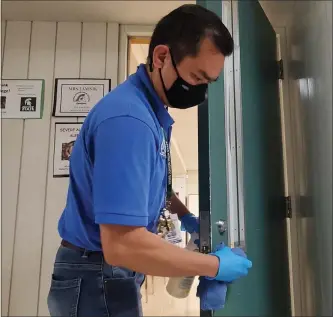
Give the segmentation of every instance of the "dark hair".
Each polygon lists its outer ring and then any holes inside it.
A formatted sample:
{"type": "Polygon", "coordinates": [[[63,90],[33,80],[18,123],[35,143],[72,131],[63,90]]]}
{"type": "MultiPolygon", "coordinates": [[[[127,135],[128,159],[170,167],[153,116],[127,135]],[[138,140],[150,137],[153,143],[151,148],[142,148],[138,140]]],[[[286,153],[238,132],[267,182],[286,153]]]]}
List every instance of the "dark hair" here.
{"type": "Polygon", "coordinates": [[[206,38],[210,38],[217,48],[224,56],[228,56],[232,54],[234,47],[234,43],[231,34],[222,22],[218,15],[199,5],[191,4],[185,4],[172,11],[161,19],[156,26],[150,41],[148,57],[147,61],[152,71],[152,58],[155,47],[159,45],[168,45],[171,51],[176,64],[178,64],[187,56],[195,56],[198,54],[202,40],[206,38]]]}

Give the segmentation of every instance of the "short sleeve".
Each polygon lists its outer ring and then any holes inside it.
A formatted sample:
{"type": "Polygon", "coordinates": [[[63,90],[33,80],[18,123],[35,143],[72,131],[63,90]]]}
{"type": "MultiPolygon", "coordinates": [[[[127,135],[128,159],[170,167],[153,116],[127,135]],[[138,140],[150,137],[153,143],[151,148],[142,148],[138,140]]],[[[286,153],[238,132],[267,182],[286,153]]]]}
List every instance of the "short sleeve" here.
{"type": "Polygon", "coordinates": [[[95,222],[99,224],[114,224],[134,226],[147,226],[148,222],[148,212],[149,196],[151,175],[156,156],[156,146],[153,132],[144,122],[132,117],[125,116],[108,119],[99,125],[94,136],[94,156],[93,179],[93,196],[94,204],[95,222]]]}

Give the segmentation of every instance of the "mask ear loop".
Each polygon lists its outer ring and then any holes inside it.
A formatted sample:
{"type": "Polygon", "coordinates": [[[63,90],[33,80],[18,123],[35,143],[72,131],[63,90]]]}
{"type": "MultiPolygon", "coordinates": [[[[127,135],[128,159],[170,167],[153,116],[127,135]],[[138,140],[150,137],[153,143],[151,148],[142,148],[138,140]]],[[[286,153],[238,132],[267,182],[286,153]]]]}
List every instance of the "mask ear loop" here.
{"type": "Polygon", "coordinates": [[[149,71],[152,72],[153,72],[153,62],[151,57],[148,57],[148,61],[149,71]]]}
{"type": "Polygon", "coordinates": [[[163,89],[165,94],[167,94],[167,92],[163,78],[161,72],[161,68],[159,68],[159,71],[160,79],[162,83],[163,89]]]}
{"type": "MultiPolygon", "coordinates": [[[[170,49],[169,50],[170,55],[172,63],[172,64],[179,79],[179,77],[180,77],[177,69],[176,64],[170,49]]],[[[163,89],[166,96],[167,94],[167,90],[165,86],[165,85],[161,72],[161,67],[159,70],[160,79],[162,83],[163,89]]],[[[168,107],[165,108],[168,110],[168,107]]]]}
{"type": "MultiPolygon", "coordinates": [[[[161,67],[159,70],[160,80],[161,80],[164,92],[166,94],[167,91],[165,86],[164,81],[161,74],[161,67]]],[[[153,72],[153,65],[152,58],[149,58],[149,62],[148,64],[150,72],[153,72]]],[[[168,107],[167,108],[168,110],[168,107]]]]}
{"type": "Polygon", "coordinates": [[[181,76],[180,76],[177,68],[176,65],[173,55],[170,48],[169,49],[170,56],[171,58],[172,64],[175,70],[178,77],[179,78],[181,78],[181,76]]]}
{"type": "MultiPolygon", "coordinates": [[[[178,77],[179,77],[179,74],[177,69],[176,66],[173,56],[169,47],[170,58],[171,57],[172,64],[175,70],[178,77]]],[[[165,84],[161,73],[161,69],[160,67],[159,72],[160,78],[162,83],[163,89],[165,94],[167,94],[167,90],[165,86],[165,84]]]]}

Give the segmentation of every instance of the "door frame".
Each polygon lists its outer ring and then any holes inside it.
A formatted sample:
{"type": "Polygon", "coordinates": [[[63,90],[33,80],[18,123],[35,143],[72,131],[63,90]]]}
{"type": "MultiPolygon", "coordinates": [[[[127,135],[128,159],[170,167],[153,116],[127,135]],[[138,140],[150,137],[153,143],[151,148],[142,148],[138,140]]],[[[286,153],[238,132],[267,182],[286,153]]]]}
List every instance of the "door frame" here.
{"type": "MultiPolygon", "coordinates": [[[[198,107],[198,128],[199,188],[199,206],[200,228],[200,251],[203,253],[208,253],[212,251],[212,246],[218,245],[222,241],[228,245],[230,230],[221,236],[216,223],[221,220],[227,222],[230,202],[228,188],[227,179],[233,179],[232,176],[227,174],[227,165],[231,162],[227,159],[226,136],[225,107],[225,76],[226,72],[224,69],[218,81],[209,85],[208,92],[208,98],[204,104],[198,107]]],[[[196,3],[215,13],[221,18],[223,12],[222,5],[223,1],[197,0],[196,3]]],[[[213,316],[214,312],[200,310],[200,317],[209,317],[213,316]]],[[[227,223],[227,227],[231,225],[227,223]]]]}
{"type": "MultiPolygon", "coordinates": [[[[239,45],[238,17],[232,7],[237,5],[237,1],[226,0],[222,2],[222,21],[232,33],[235,43],[235,48],[233,56],[233,65],[230,65],[226,62],[224,73],[225,86],[226,124],[227,161],[228,187],[228,211],[229,215],[238,212],[238,216],[229,218],[235,227],[238,218],[239,223],[239,242],[241,246],[246,247],[242,240],[245,239],[244,214],[243,184],[242,137],[242,109],[240,96],[241,86],[240,54],[239,45]],[[230,170],[235,168],[237,168],[236,179],[230,170]],[[234,21],[230,26],[230,20],[234,21]],[[229,107],[234,110],[228,111],[229,107]]],[[[283,165],[285,184],[285,197],[291,196],[292,209],[296,212],[298,207],[295,195],[295,174],[294,169],[295,159],[293,151],[293,144],[292,111],[289,96],[289,90],[287,42],[287,32],[285,27],[273,27],[277,36],[277,60],[283,59],[284,63],[284,79],[279,81],[279,88],[281,119],[283,160],[283,165]]],[[[300,273],[299,268],[300,264],[299,259],[299,246],[297,236],[297,224],[295,215],[291,218],[286,218],[287,228],[288,253],[291,302],[292,316],[302,316],[300,273]]],[[[229,232],[229,245],[234,246],[235,237],[229,232]]]]}
{"type": "MultiPolygon", "coordinates": [[[[237,233],[239,239],[237,243],[244,247],[243,242],[245,238],[244,213],[243,183],[242,179],[243,175],[242,136],[242,114],[240,94],[241,89],[240,85],[241,81],[240,58],[238,24],[238,17],[232,9],[232,5],[237,7],[237,1],[226,0],[222,2],[222,21],[232,33],[235,43],[235,50],[230,64],[226,59],[224,71],[224,89],[221,93],[224,95],[225,107],[225,126],[226,160],[228,214],[229,224],[228,244],[233,247],[237,240],[237,233]]],[[[279,89],[281,118],[283,161],[283,167],[285,183],[285,197],[290,196],[293,210],[297,211],[297,201],[295,195],[295,181],[293,148],[291,106],[289,99],[287,62],[288,60],[286,27],[273,27],[277,35],[278,59],[285,61],[284,70],[284,80],[279,80],[279,89]]],[[[292,316],[298,316],[302,315],[300,275],[299,270],[299,247],[297,237],[296,215],[291,218],[286,218],[287,228],[288,254],[290,285],[292,316]]],[[[200,199],[203,201],[208,194],[204,188],[200,193],[200,199]]],[[[208,1],[198,1],[196,2],[210,9],[208,1]]],[[[211,161],[205,163],[208,167],[208,172],[211,177],[211,161]]],[[[205,124],[209,134],[209,122],[205,123],[201,122],[201,125],[205,124]]],[[[210,112],[212,106],[209,102],[209,109],[206,111],[210,112]]],[[[212,119],[208,112],[207,118],[212,119]]],[[[211,234],[215,231],[211,228],[211,234]]]]}
{"type": "Polygon", "coordinates": [[[241,86],[240,47],[239,38],[239,27],[237,5],[237,1],[226,0],[228,1],[222,1],[222,21],[229,30],[232,35],[234,42],[234,53],[225,61],[224,74],[224,88],[226,136],[227,174],[228,192],[227,196],[228,204],[228,218],[229,222],[228,227],[229,231],[228,236],[228,242],[230,247],[238,246],[246,250],[244,202],[244,196],[243,141],[243,132],[242,130],[243,124],[241,86]]]}
{"type": "Polygon", "coordinates": [[[280,104],[281,116],[283,155],[284,160],[283,164],[285,184],[285,196],[291,198],[291,202],[292,214],[291,218],[286,218],[287,226],[288,255],[289,267],[290,288],[292,316],[305,316],[302,307],[302,293],[300,265],[298,233],[297,218],[297,214],[300,207],[296,198],[296,183],[295,179],[296,175],[295,170],[296,158],[294,154],[294,136],[292,110],[289,89],[288,48],[287,27],[273,27],[277,35],[278,60],[282,58],[283,64],[283,68],[284,78],[279,81],[280,104]]]}
{"type": "Polygon", "coordinates": [[[118,67],[118,84],[124,82],[127,77],[127,58],[129,37],[151,37],[155,27],[154,25],[128,25],[122,24],[124,25],[120,25],[119,32],[120,32],[119,37],[119,54],[118,58],[119,62],[118,67]]]}

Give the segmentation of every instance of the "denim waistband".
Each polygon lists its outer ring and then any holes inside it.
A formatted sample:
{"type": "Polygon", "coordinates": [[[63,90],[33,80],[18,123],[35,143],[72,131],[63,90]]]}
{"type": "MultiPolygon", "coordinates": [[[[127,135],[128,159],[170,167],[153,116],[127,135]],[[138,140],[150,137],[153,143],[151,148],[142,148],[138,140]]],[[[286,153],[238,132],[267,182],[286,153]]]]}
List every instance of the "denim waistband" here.
{"type": "Polygon", "coordinates": [[[74,250],[70,248],[62,246],[60,246],[57,252],[56,256],[55,263],[72,263],[81,264],[79,263],[86,264],[90,263],[93,264],[101,264],[101,266],[104,262],[104,259],[102,251],[100,252],[94,252],[84,251],[74,250]]]}
{"type": "Polygon", "coordinates": [[[86,253],[83,251],[75,250],[62,246],[60,246],[57,253],[54,266],[57,268],[63,268],[80,270],[84,270],[103,271],[103,275],[112,277],[116,276],[121,277],[126,277],[135,276],[138,283],[141,285],[144,279],[144,275],[126,268],[113,266],[106,263],[102,252],[96,252],[86,253]]]}

